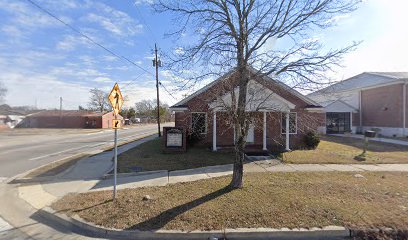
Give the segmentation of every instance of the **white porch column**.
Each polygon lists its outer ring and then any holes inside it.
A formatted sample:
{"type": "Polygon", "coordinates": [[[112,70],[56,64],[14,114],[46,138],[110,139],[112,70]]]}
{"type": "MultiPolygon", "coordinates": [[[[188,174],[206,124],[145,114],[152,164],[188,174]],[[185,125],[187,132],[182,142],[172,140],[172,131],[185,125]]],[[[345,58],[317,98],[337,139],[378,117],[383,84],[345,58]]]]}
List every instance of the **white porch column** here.
{"type": "Polygon", "coordinates": [[[263,112],[263,150],[267,150],[266,135],[267,130],[266,123],[266,119],[267,117],[266,112],[267,111],[263,112]]]}
{"type": "Polygon", "coordinates": [[[290,151],[290,136],[289,132],[290,134],[289,127],[289,120],[290,114],[288,111],[286,114],[286,145],[285,149],[286,151],[290,151]]]}
{"type": "Polygon", "coordinates": [[[216,140],[217,142],[216,129],[216,112],[217,111],[213,110],[213,148],[212,146],[213,150],[213,151],[217,151],[217,145],[216,140]]]}

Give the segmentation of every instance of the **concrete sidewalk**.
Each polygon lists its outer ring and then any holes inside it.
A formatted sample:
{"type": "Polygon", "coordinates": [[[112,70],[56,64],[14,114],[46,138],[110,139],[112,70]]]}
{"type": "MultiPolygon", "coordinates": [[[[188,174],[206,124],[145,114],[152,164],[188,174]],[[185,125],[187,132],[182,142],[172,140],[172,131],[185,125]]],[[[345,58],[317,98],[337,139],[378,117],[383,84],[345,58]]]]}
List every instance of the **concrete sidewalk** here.
{"type": "MultiPolygon", "coordinates": [[[[392,139],[386,138],[377,137],[375,138],[370,138],[369,141],[381,142],[386,143],[395,144],[399,145],[408,146],[408,141],[400,140],[396,139],[392,139]]],[[[344,134],[330,134],[331,136],[346,137],[361,139],[365,138],[364,137],[363,135],[355,134],[346,135],[344,134]]]]}

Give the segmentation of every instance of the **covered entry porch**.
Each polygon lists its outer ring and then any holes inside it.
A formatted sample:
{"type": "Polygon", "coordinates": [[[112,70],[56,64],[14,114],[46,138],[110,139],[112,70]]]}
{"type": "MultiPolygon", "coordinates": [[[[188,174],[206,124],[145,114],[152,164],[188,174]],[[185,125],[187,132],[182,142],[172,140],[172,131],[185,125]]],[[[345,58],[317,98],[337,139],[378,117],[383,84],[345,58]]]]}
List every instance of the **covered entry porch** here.
{"type": "MultiPolygon", "coordinates": [[[[285,151],[290,151],[291,137],[292,135],[296,134],[296,130],[297,112],[292,112],[260,111],[262,112],[253,112],[256,118],[255,124],[251,124],[246,137],[247,145],[249,149],[254,149],[258,148],[268,152],[271,142],[279,142],[279,140],[283,140],[284,147],[285,151]]],[[[233,126],[229,126],[230,130],[226,129],[223,116],[226,113],[222,111],[212,111],[212,151],[216,151],[227,146],[234,146],[236,139],[234,128],[233,126]]]]}
{"type": "MultiPolygon", "coordinates": [[[[296,134],[296,114],[294,111],[296,105],[255,81],[251,80],[248,84],[245,111],[249,113],[247,121],[251,122],[246,138],[248,145],[260,145],[264,151],[268,150],[268,139],[275,139],[284,140],[284,146],[286,151],[290,151],[290,135],[296,134]]],[[[234,88],[234,96],[229,92],[219,97],[209,104],[209,108],[212,113],[212,150],[217,152],[219,144],[219,137],[229,137],[221,132],[227,128],[233,128],[230,132],[230,143],[233,147],[236,142],[235,132],[233,126],[223,126],[217,127],[218,122],[218,115],[221,115],[221,119],[226,118],[222,115],[227,114],[229,119],[234,114],[231,110],[233,101],[236,105],[236,100],[239,96],[239,88],[234,88]]],[[[225,145],[225,139],[222,139],[224,143],[225,145]]]]}

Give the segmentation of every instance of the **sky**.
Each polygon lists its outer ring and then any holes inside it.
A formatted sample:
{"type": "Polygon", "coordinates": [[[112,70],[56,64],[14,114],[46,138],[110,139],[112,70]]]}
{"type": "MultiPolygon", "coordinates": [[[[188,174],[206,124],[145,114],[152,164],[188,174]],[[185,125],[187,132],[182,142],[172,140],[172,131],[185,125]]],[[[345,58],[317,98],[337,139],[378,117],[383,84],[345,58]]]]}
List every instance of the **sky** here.
{"type": "MultiPolygon", "coordinates": [[[[7,88],[6,103],[12,106],[33,106],[50,109],[59,108],[59,98],[63,98],[63,109],[77,109],[79,105],[86,107],[89,99],[89,89],[98,88],[109,91],[117,81],[123,93],[127,98],[126,107],[133,106],[135,102],[145,99],[154,99],[156,95],[155,87],[154,68],[152,64],[154,44],[157,43],[160,55],[167,52],[175,52],[191,40],[193,36],[184,35],[177,41],[164,35],[177,27],[170,14],[154,14],[150,4],[155,0],[32,0],[42,7],[113,52],[134,62],[136,66],[114,56],[81,36],[60,22],[49,16],[25,0],[0,0],[0,80],[7,88]]],[[[355,51],[345,56],[342,67],[330,76],[336,80],[342,80],[365,71],[408,71],[408,27],[407,0],[364,0],[356,11],[350,14],[337,16],[335,20],[338,25],[325,31],[313,33],[313,37],[319,40],[327,49],[344,47],[355,41],[364,41],[355,51]]],[[[198,89],[199,85],[187,92],[177,90],[174,73],[163,68],[159,72],[159,78],[170,94],[160,87],[160,97],[163,102],[172,105],[182,99],[184,95],[198,89]]],[[[163,56],[162,61],[166,65],[166,60],[163,56]]]]}

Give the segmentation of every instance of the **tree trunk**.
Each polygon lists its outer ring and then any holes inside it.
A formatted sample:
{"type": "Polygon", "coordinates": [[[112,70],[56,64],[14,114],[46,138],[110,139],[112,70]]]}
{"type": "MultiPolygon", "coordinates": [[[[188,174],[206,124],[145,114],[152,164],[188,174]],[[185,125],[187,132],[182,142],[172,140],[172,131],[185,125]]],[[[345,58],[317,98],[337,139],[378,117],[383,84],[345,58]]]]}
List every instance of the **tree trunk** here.
{"type": "Polygon", "coordinates": [[[245,150],[246,140],[245,140],[248,130],[248,124],[246,120],[245,110],[246,104],[246,93],[247,89],[248,77],[246,74],[246,67],[242,67],[238,70],[239,86],[239,91],[238,102],[236,112],[237,110],[237,117],[234,124],[235,128],[235,135],[237,136],[237,140],[235,143],[235,159],[233,169],[233,174],[231,182],[229,187],[236,188],[243,188],[243,165],[245,153],[244,150],[245,150]]]}
{"type": "Polygon", "coordinates": [[[244,151],[244,147],[241,141],[239,141],[241,146],[237,146],[235,150],[235,159],[233,167],[233,174],[232,179],[230,185],[230,187],[235,188],[242,188],[243,186],[243,171],[244,151]]]}

